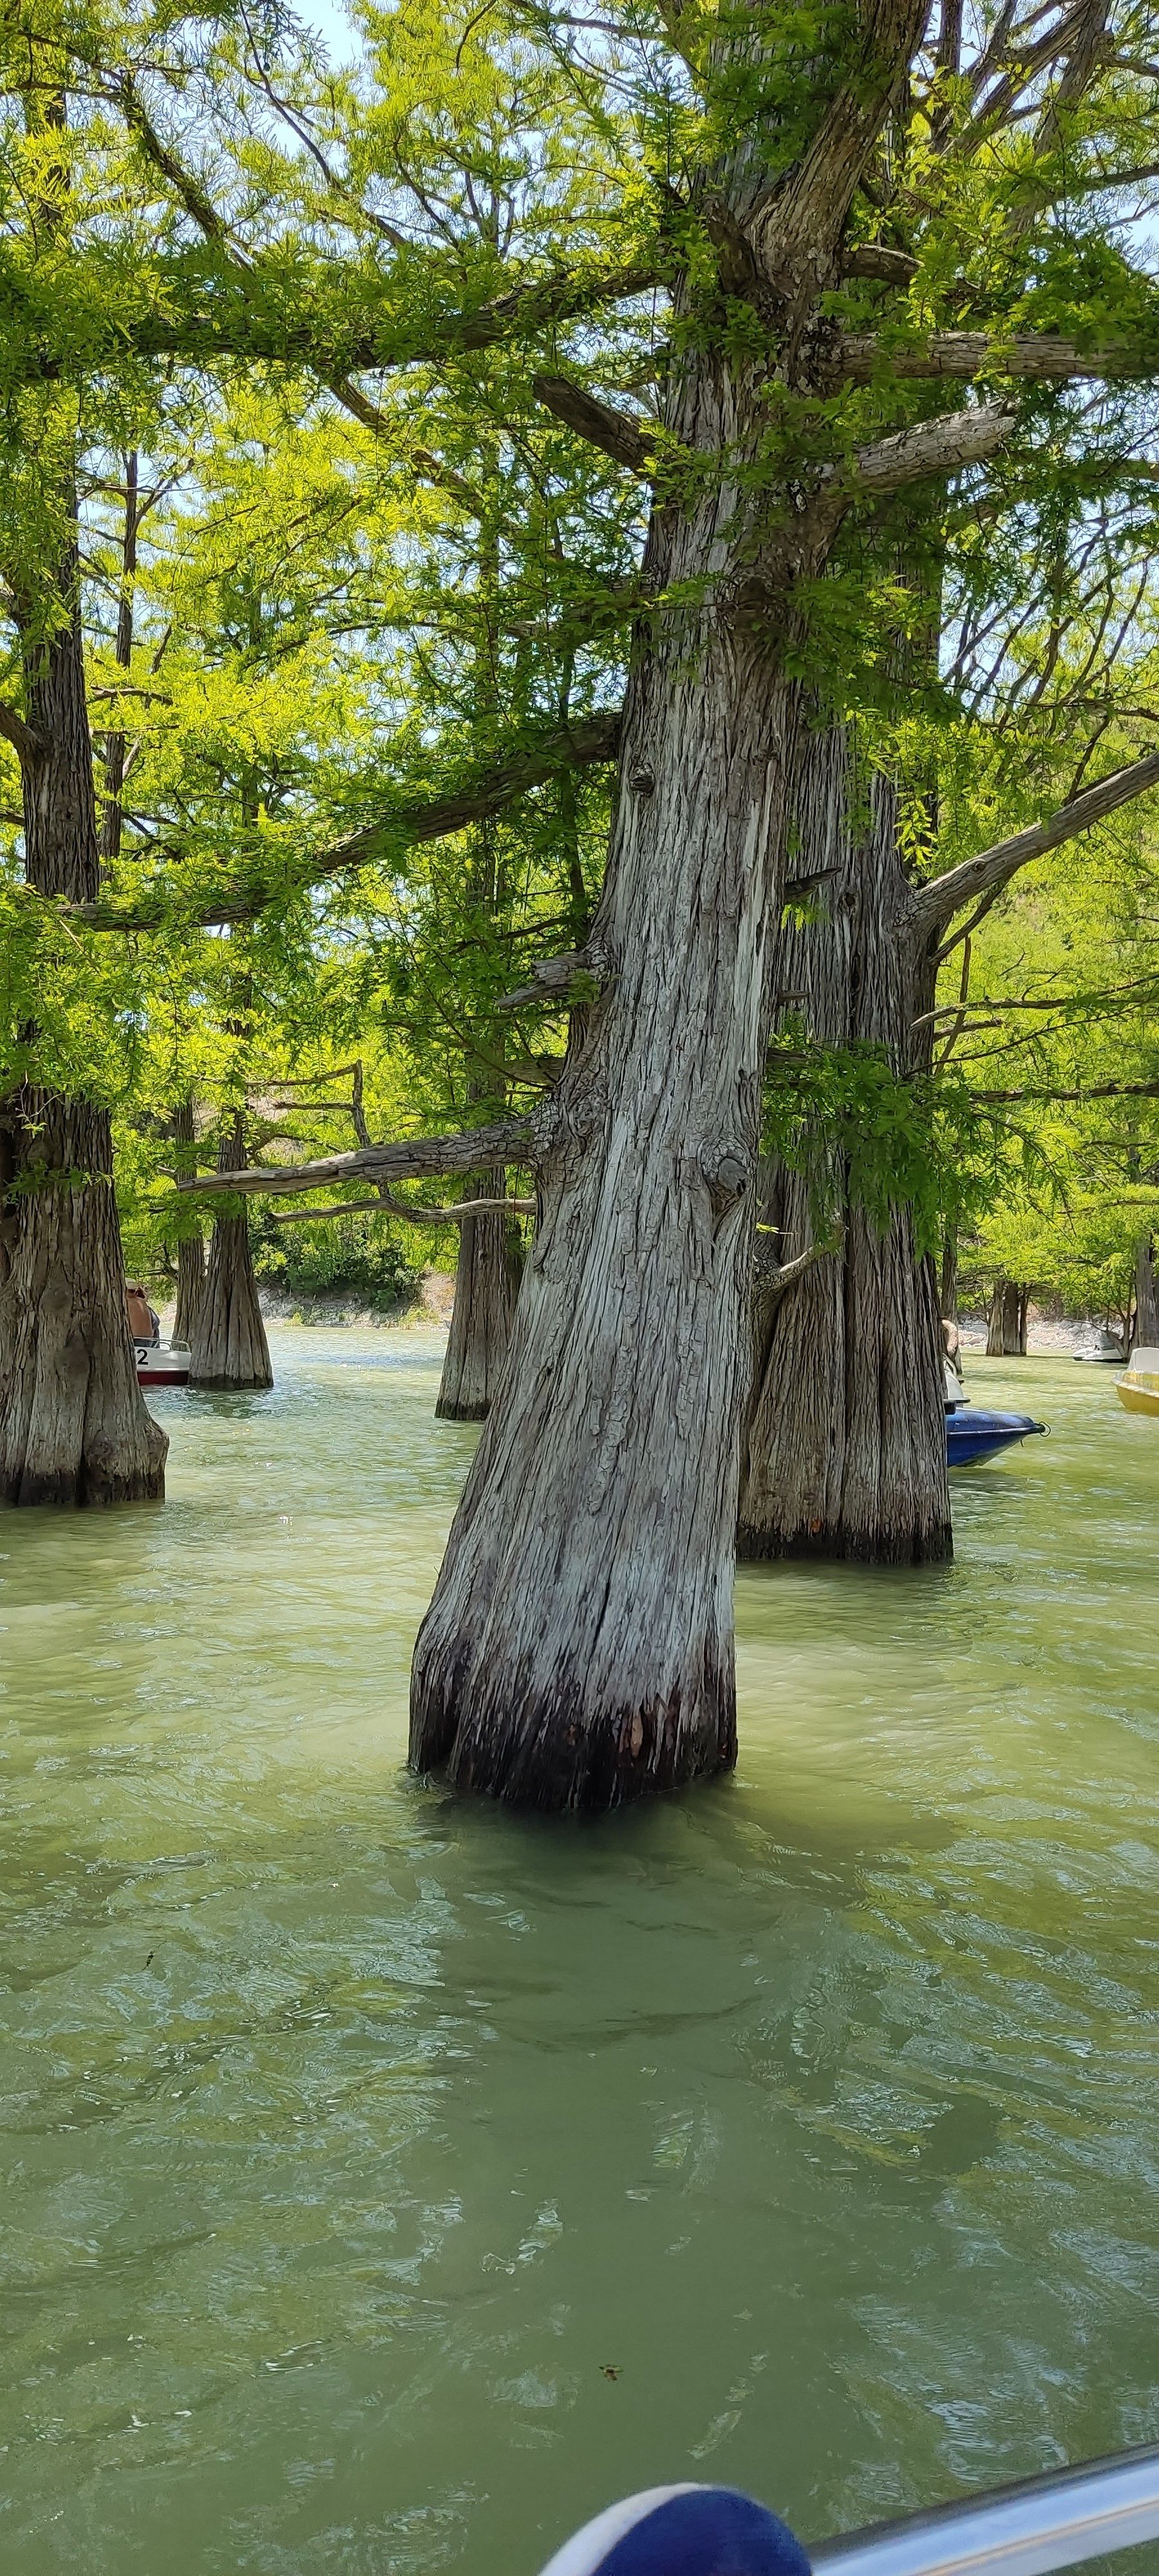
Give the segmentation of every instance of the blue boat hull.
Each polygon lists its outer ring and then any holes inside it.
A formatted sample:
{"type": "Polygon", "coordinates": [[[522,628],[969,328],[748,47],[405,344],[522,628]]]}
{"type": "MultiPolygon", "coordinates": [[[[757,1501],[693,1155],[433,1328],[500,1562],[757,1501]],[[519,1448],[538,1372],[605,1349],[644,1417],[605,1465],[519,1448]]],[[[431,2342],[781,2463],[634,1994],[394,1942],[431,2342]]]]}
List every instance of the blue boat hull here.
{"type": "Polygon", "coordinates": [[[1029,1436],[1044,1434],[1045,1426],[1024,1415],[985,1410],[965,1405],[947,1411],[946,1428],[948,1465],[952,1468],[985,1461],[1029,1436]]]}

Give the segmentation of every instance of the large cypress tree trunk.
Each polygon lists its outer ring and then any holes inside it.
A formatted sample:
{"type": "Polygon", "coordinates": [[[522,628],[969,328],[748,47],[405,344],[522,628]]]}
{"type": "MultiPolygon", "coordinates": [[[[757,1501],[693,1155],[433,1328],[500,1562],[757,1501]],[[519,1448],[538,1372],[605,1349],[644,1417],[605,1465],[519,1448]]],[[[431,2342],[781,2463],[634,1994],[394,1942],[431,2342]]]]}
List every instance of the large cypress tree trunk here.
{"type": "MultiPolygon", "coordinates": [[[[748,1559],[811,1555],[886,1563],[938,1561],[952,1552],[946,1457],[942,1337],[933,1264],[916,1256],[909,1210],[896,1206],[882,1231],[844,1193],[840,1247],[815,1259],[783,1297],[772,1297],[757,1277],[754,1292],[754,1369],[742,1444],[737,1553],[748,1559]]],[[[825,917],[785,929],[778,950],[776,980],[822,1042],[880,1044],[898,1073],[911,1068],[918,970],[909,888],[898,852],[895,790],[880,774],[858,785],[846,729],[814,734],[803,747],[797,815],[801,878],[815,878],[825,917]]],[[[771,1180],[767,1211],[786,1262],[812,1247],[815,1232],[807,1178],[782,1169],[771,1180]]]]}
{"type": "MultiPolygon", "coordinates": [[[[102,1108],[29,1086],[8,1107],[10,1176],[24,1186],[11,1193],[4,1222],[6,1275],[0,1279],[0,1498],[19,1504],[108,1504],[160,1497],[168,1439],[146,1410],[138,1383],[126,1309],[123,1259],[113,1185],[110,1119],[102,1108]]],[[[26,656],[28,738],[21,751],[27,878],[41,893],[76,902],[93,901],[99,883],[92,755],[84,677],[75,551],[62,566],[58,587],[67,618],[47,643],[30,643],[26,656]]]]}
{"type": "MultiPolygon", "coordinates": [[[[482,1421],[489,1412],[506,1358],[518,1287],[518,1275],[510,1254],[508,1214],[501,1208],[464,1216],[459,1225],[459,1249],[451,1323],[435,1415],[446,1420],[482,1421]]],[[[467,1179],[465,1195],[503,1198],[507,1181],[503,1167],[467,1179]]]]}
{"type": "MultiPolygon", "coordinates": [[[[731,1765],[736,1745],[732,1604],[740,1408],[748,1378],[752,1203],[768,1020],[770,951],[781,900],[786,815],[797,745],[799,692],[784,647],[800,643],[789,603],[797,571],[820,572],[834,519],[795,513],[793,493],[768,489],[767,358],[729,355],[713,329],[691,334],[667,372],[663,427],[689,463],[653,511],[641,574],[644,598],[677,601],[641,634],[627,696],[609,869],[587,956],[602,985],[586,1041],[536,1120],[540,1221],[521,1289],[503,1382],[483,1430],[412,1666],[410,1757],[416,1768],[443,1767],[451,1780],[541,1808],[608,1806],[731,1765]]],[[[789,388],[809,381],[811,311],[832,277],[842,225],[919,16],[911,0],[883,0],[810,149],[776,188],[765,144],[777,123],[751,116],[709,208],[726,297],[731,274],[775,315],[789,388]]],[[[597,440],[622,435],[585,393],[578,406],[597,440]]],[[[551,404],[574,408],[567,384],[538,379],[551,404]]],[[[758,39],[732,28],[720,41],[741,51],[758,39]]]]}
{"type": "MultiPolygon", "coordinates": [[[[735,1757],[732,1585],[739,1403],[747,1376],[752,1177],[758,1130],[769,941],[779,896],[785,785],[794,749],[795,695],[746,623],[719,618],[700,637],[676,636],[632,680],[610,868],[591,947],[607,980],[582,1055],[568,1067],[543,1119],[542,1217],[523,1281],[502,1389],[485,1426],[413,1662],[411,1760],[419,1769],[444,1766],[452,1780],[539,1807],[606,1806],[729,1765],[735,1757]]],[[[701,505],[696,521],[654,526],[644,578],[659,585],[705,562],[735,505],[732,493],[701,505]]]]}
{"type": "MultiPolygon", "coordinates": [[[[191,1339],[190,1384],[223,1389],[268,1388],[274,1381],[251,1256],[248,1216],[244,1208],[239,1215],[219,1215],[215,1221],[205,1281],[191,1339]]],[[[219,1170],[242,1170],[245,1158],[244,1118],[239,1112],[219,1152],[219,1170]]]]}

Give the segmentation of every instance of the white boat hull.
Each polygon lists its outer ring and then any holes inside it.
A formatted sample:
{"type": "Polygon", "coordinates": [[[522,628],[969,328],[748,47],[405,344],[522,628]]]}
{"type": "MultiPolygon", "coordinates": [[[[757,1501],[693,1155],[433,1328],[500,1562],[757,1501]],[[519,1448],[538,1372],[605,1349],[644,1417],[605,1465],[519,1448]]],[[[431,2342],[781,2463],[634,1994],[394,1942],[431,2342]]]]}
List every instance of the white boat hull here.
{"type": "Polygon", "coordinates": [[[143,1386],[184,1386],[189,1382],[190,1354],[188,1347],[170,1344],[139,1344],[135,1346],[138,1381],[143,1386]]]}

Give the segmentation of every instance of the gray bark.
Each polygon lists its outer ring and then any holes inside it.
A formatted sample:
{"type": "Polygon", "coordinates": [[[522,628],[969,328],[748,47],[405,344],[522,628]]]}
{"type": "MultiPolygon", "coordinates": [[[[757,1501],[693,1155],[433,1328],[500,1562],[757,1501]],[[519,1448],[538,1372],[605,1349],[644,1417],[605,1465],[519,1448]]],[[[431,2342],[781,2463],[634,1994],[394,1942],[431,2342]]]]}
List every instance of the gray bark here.
{"type": "MultiPolygon", "coordinates": [[[[809,1555],[888,1563],[942,1560],[952,1553],[945,1441],[942,1339],[933,1264],[916,1256],[909,1209],[895,1206],[882,1232],[849,1200],[843,1174],[833,1175],[841,1228],[838,1248],[814,1260],[784,1297],[769,1293],[758,1267],[753,1308],[753,1374],[742,1439],[737,1553],[747,1560],[809,1555]]],[[[856,781],[848,733],[841,727],[811,736],[803,745],[797,805],[799,879],[815,878],[825,917],[786,928],[777,949],[776,984],[796,997],[812,1034],[826,1043],[870,1042],[883,1046],[899,1073],[911,1068],[911,1028],[925,976],[913,923],[913,896],[898,855],[895,790],[882,776],[856,781]]],[[[765,1207],[780,1260],[792,1261],[815,1242],[807,1177],[776,1168],[767,1179],[765,1207]]]]}
{"type": "MultiPolygon", "coordinates": [[[[250,1249],[248,1215],[244,1209],[237,1215],[219,1214],[215,1220],[207,1270],[191,1340],[190,1384],[219,1389],[268,1388],[274,1381],[250,1249]]],[[[244,1121],[240,1113],[220,1146],[219,1170],[226,1174],[244,1162],[244,1121]]]]}
{"type": "MultiPolygon", "coordinates": [[[[161,1497],[168,1440],[144,1407],[126,1313],[124,1266],[113,1186],[110,1117],[91,1103],[28,1087],[5,1106],[7,1178],[31,1183],[6,1199],[0,1228],[0,1498],[16,1504],[112,1504],[161,1497]]],[[[98,857],[92,753],[84,678],[75,555],[61,569],[60,590],[67,618],[48,643],[29,645],[26,658],[29,741],[21,753],[27,878],[39,892],[74,903],[93,900],[98,887],[98,857]]]]}
{"type": "Polygon", "coordinates": [[[947,1321],[957,1322],[959,1291],[959,1258],[957,1232],[951,1229],[943,1237],[939,1293],[940,1316],[947,1321]]]}
{"type": "MultiPolygon", "coordinates": [[[[736,1744],[731,1594],[736,1504],[736,1425],[746,1372],[752,1176],[757,1141],[770,938],[779,902],[785,783],[793,753],[795,696],[749,628],[706,618],[699,657],[676,635],[632,679],[621,790],[604,897],[593,937],[610,975],[583,1052],[567,1069],[540,1127],[541,1226],[524,1277],[502,1388],[485,1426],[414,1657],[411,1762],[533,1807],[606,1806],[731,1764],[736,1744]]],[[[646,579],[679,579],[722,547],[737,495],[729,489],[651,534],[646,579]]],[[[694,418],[681,425],[718,447],[737,422],[694,418]]]]}
{"type": "Polygon", "coordinates": [[[1029,1291],[1003,1276],[996,1281],[991,1299],[986,1350],[988,1356],[1019,1356],[1027,1354],[1026,1321],[1029,1291]]]}
{"type": "Polygon", "coordinates": [[[1139,1244],[1136,1263],[1135,1284],[1135,1343],[1148,1347],[1159,1346],[1159,1279],[1156,1272],[1154,1244],[1149,1234],[1139,1244]]]}
{"type": "Polygon", "coordinates": [[[172,1334],[173,1343],[183,1346],[191,1344],[204,1291],[206,1270],[203,1239],[199,1235],[182,1239],[177,1246],[177,1286],[172,1334]]]}
{"type": "MultiPolygon", "coordinates": [[[[203,1236],[198,1232],[181,1238],[177,1247],[177,1288],[172,1334],[173,1341],[180,1345],[190,1345],[198,1314],[205,1281],[205,1257],[203,1236]]],[[[176,1170],[179,1177],[193,1176],[196,1166],[195,1124],[192,1099],[187,1098],[174,1110],[172,1122],[176,1170]]]]}
{"type": "MultiPolygon", "coordinates": [[[[689,347],[667,375],[663,428],[705,466],[654,509],[642,569],[642,596],[676,595],[685,605],[639,639],[625,709],[618,804],[605,887],[587,950],[604,983],[586,1038],[536,1122],[542,1220],[520,1293],[505,1375],[480,1440],[412,1666],[410,1761],[534,1808],[605,1807],[729,1766],[737,1750],[732,1608],[740,1409],[748,1376],[752,1219],[772,947],[781,902],[787,798],[797,750],[798,689],[785,673],[795,575],[822,569],[834,520],[804,543],[790,505],[781,520],[763,484],[765,363],[689,347]]],[[[919,24],[911,0],[884,0],[797,166],[775,190],[754,125],[712,203],[712,241],[777,317],[790,383],[809,339],[804,319],[834,275],[847,210],[919,24]]]]}
{"type": "MultiPolygon", "coordinates": [[[[489,1412],[506,1358],[518,1289],[518,1267],[512,1253],[509,1216],[504,1208],[464,1217],[459,1224],[459,1247],[451,1325],[435,1414],[441,1419],[482,1421],[489,1412]]],[[[501,1166],[468,1179],[464,1196],[505,1197],[505,1169],[501,1166]]]]}

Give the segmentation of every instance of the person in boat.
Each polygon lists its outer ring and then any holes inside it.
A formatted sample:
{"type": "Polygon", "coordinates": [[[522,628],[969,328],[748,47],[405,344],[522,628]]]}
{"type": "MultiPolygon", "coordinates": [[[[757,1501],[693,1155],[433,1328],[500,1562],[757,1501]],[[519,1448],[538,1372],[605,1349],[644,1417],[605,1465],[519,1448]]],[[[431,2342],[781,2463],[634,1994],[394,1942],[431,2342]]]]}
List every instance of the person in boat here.
{"type": "Polygon", "coordinates": [[[160,1318],[148,1303],[144,1287],[138,1282],[126,1283],[126,1303],[130,1333],[136,1345],[156,1346],[160,1339],[160,1318]]]}
{"type": "Polygon", "coordinates": [[[948,1404],[961,1401],[964,1391],[960,1355],[961,1345],[959,1328],[955,1319],[943,1317],[941,1324],[944,1359],[945,1393],[948,1404]]]}

